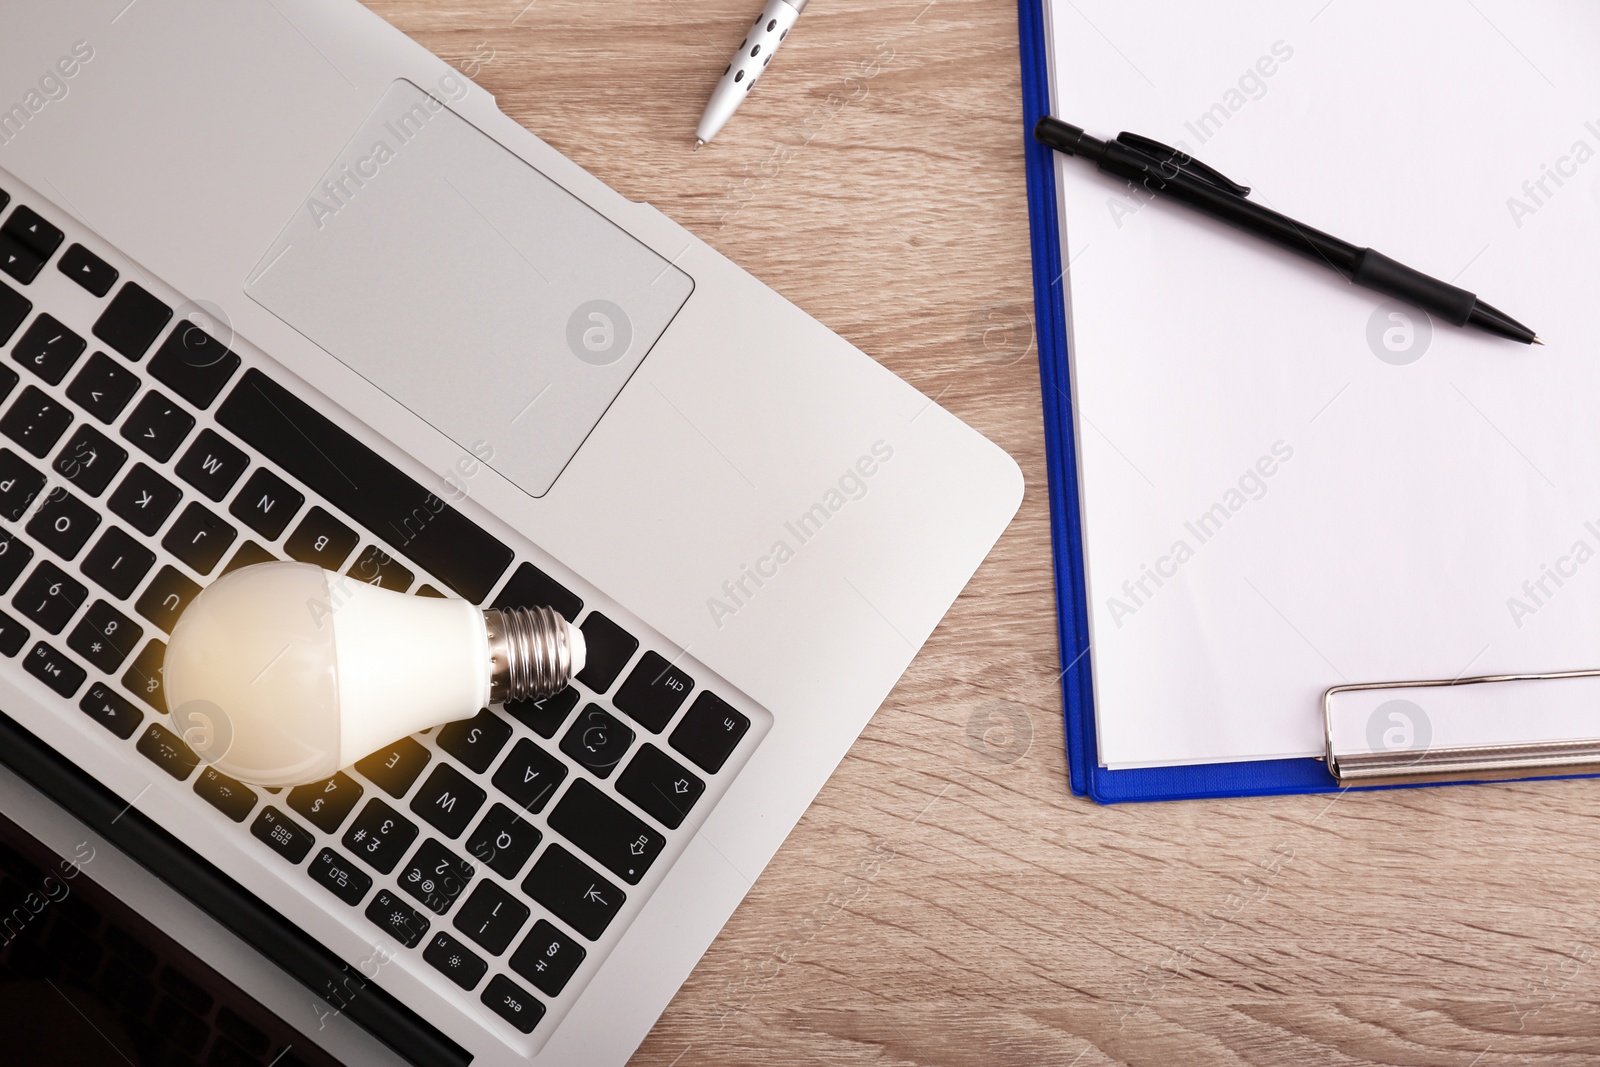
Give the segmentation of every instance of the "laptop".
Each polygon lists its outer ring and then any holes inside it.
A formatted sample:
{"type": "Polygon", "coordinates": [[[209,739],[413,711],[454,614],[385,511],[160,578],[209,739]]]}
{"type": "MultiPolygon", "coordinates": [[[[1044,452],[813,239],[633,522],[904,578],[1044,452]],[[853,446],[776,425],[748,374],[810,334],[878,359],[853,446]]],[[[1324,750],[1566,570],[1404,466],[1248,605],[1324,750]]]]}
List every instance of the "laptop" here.
{"type": "Polygon", "coordinates": [[[96,0],[50,5],[3,0],[0,70],[0,705],[15,733],[0,756],[317,991],[292,1027],[312,1031],[331,1005],[417,1064],[620,1064],[629,1057],[1008,523],[1023,494],[1019,468],[998,448],[650,206],[624,199],[505,116],[488,93],[351,0],[96,0]],[[169,725],[160,666],[171,624],[206,583],[242,565],[295,558],[418,595],[555,607],[585,631],[590,663],[565,692],[407,738],[314,786],[276,792],[233,781],[202,764],[169,725]]]}

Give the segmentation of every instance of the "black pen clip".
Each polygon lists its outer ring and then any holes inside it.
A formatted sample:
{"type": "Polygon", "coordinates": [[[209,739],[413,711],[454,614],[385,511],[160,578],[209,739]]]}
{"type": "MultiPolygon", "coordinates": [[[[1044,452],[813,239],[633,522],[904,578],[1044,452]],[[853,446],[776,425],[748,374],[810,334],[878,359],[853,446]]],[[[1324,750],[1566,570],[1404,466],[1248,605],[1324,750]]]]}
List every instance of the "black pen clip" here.
{"type": "Polygon", "coordinates": [[[1249,197],[1250,188],[1233,181],[1213,168],[1193,158],[1186,153],[1144,136],[1124,131],[1118,134],[1116,141],[1151,157],[1158,165],[1171,165],[1195,178],[1222,190],[1241,197],[1249,197]]]}

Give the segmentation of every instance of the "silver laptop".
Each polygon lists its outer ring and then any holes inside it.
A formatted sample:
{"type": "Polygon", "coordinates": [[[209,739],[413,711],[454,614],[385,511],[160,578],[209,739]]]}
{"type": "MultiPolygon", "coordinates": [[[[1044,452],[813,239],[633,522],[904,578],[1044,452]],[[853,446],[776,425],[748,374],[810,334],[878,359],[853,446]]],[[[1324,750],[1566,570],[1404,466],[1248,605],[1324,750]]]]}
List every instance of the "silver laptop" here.
{"type": "Polygon", "coordinates": [[[145,823],[172,837],[171,871],[207,870],[254,901],[253,943],[282,967],[323,953],[382,991],[346,1004],[326,990],[295,1024],[313,1030],[330,1000],[354,1018],[382,999],[380,1037],[416,1063],[621,1064],[631,1054],[1014,514],[1023,492],[1019,469],[996,447],[650,206],[625,200],[502,114],[487,93],[351,0],[2,0],[0,27],[0,709],[145,823]],[[414,594],[555,607],[584,628],[590,661],[571,689],[536,705],[497,707],[373,754],[324,783],[280,793],[249,787],[205,767],[168,727],[160,657],[173,622],[204,584],[233,568],[273,557],[302,559],[414,594]]]}

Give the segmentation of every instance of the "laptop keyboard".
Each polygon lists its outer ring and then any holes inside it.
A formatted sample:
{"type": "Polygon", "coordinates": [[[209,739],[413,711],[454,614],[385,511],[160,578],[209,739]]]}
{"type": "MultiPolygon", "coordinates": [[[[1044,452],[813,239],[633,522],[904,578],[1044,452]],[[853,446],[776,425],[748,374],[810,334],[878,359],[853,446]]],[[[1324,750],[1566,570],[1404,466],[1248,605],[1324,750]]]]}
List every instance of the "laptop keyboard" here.
{"type": "Polygon", "coordinates": [[[369,937],[403,945],[400,956],[448,981],[449,995],[474,998],[519,1035],[551,1028],[614,940],[619,915],[633,914],[758,740],[750,717],[698,682],[675,648],[645,648],[635,634],[379,455],[286,385],[290,377],[189,320],[26,204],[16,204],[0,225],[0,346],[10,346],[0,369],[0,652],[55,694],[64,713],[88,715],[135,759],[180,782],[277,862],[301,869],[308,899],[366,922],[369,937]],[[498,606],[548,604],[582,627],[589,659],[572,686],[547,700],[483,709],[475,717],[400,741],[325,781],[284,791],[248,787],[205,765],[168,725],[160,664],[175,620],[206,583],[241,566],[283,557],[313,563],[395,590],[498,606]],[[38,279],[53,257],[56,269],[92,296],[45,308],[38,279]]]}

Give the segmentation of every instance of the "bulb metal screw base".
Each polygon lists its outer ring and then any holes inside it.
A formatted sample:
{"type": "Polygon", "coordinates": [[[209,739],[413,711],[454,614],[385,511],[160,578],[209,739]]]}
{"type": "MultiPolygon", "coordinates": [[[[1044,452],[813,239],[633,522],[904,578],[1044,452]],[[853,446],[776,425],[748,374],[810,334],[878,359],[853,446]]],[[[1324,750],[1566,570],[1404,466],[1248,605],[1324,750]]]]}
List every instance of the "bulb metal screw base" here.
{"type": "Polygon", "coordinates": [[[549,607],[488,609],[484,611],[490,655],[490,701],[497,704],[526,699],[542,699],[558,692],[570,682],[574,664],[573,631],[564,617],[549,607]]]}

